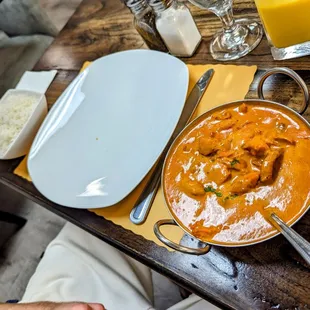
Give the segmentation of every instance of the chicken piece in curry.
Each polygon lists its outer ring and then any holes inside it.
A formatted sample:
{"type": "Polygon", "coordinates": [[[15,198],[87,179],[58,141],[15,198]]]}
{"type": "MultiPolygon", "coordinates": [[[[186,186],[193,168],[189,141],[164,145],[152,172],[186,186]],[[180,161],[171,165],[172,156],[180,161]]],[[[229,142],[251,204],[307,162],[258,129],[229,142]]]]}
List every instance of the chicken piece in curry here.
{"type": "Polygon", "coordinates": [[[216,111],[197,122],[184,131],[175,143],[166,161],[164,177],[164,186],[166,198],[180,225],[201,240],[225,245],[244,244],[265,239],[277,232],[269,222],[267,214],[274,211],[285,221],[290,223],[297,219],[308,205],[310,196],[310,130],[304,122],[290,111],[271,105],[243,104],[216,111]]]}

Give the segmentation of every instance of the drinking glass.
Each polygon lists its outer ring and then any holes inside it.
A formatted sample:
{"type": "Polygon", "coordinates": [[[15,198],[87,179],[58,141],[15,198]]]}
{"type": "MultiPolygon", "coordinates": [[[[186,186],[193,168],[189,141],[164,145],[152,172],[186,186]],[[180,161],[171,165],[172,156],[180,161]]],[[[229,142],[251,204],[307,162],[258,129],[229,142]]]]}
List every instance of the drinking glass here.
{"type": "Polygon", "coordinates": [[[234,19],[232,7],[233,0],[188,0],[193,4],[203,9],[207,9],[217,15],[221,20],[223,24],[223,29],[214,35],[210,47],[211,54],[215,60],[226,61],[238,59],[246,55],[254,49],[261,41],[263,34],[262,26],[257,22],[248,18],[234,19]]]}
{"type": "Polygon", "coordinates": [[[310,17],[309,19],[310,4],[310,0],[291,0],[287,1],[281,0],[274,1],[268,0],[255,0],[256,5],[270,46],[272,55],[275,60],[281,60],[295,58],[310,55],[310,17]]]}

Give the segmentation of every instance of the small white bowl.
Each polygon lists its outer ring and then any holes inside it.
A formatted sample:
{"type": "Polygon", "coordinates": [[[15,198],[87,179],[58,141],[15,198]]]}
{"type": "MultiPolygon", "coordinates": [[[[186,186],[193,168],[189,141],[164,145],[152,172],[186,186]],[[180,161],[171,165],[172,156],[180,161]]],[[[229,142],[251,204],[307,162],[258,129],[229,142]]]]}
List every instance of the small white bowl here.
{"type": "Polygon", "coordinates": [[[4,154],[0,154],[0,159],[11,159],[20,157],[28,153],[32,143],[39,128],[44,119],[47,114],[47,102],[44,94],[32,91],[12,89],[7,91],[1,99],[0,104],[2,104],[7,98],[13,94],[18,94],[22,96],[24,94],[29,94],[36,97],[36,102],[34,106],[33,110],[25,124],[23,126],[21,130],[14,139],[4,154]]]}

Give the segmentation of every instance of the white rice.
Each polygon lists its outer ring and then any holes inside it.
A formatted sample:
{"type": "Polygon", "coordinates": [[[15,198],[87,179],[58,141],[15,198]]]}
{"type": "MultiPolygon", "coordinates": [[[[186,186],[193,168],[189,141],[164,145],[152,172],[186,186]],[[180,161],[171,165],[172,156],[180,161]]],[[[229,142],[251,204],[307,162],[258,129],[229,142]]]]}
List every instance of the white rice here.
{"type": "Polygon", "coordinates": [[[28,120],[35,106],[38,101],[38,97],[35,95],[25,93],[21,94],[15,93],[10,93],[0,104],[0,153],[3,155],[9,148],[12,143],[23,128],[25,124],[28,120]]]}

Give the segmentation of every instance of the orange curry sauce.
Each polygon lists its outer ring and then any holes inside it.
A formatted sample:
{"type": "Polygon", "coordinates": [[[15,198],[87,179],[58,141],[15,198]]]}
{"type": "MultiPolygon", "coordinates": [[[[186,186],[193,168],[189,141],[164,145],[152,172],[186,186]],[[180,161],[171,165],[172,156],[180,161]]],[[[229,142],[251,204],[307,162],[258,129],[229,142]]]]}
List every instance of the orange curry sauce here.
{"type": "Polygon", "coordinates": [[[285,221],[289,223],[297,219],[302,212],[307,208],[310,196],[310,130],[298,117],[286,110],[271,105],[241,104],[217,111],[208,117],[196,122],[181,134],[170,152],[166,162],[164,174],[164,186],[166,198],[179,224],[193,235],[202,240],[225,245],[240,245],[264,239],[276,233],[275,228],[267,221],[271,210],[277,214],[285,221]]]}

